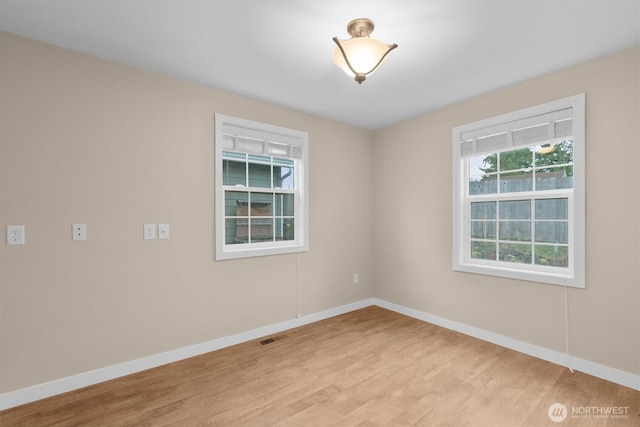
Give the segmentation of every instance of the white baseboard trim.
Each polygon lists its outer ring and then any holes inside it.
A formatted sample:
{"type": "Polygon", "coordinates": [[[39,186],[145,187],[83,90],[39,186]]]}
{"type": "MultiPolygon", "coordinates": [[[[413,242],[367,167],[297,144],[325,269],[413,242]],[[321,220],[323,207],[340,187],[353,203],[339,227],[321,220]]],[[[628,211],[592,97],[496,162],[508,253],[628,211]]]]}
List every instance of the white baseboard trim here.
{"type": "Polygon", "coordinates": [[[0,411],[124,376],[256,339],[374,305],[486,341],[563,366],[640,391],[640,376],[545,348],[413,309],[375,298],[371,298],[349,304],[236,334],[142,358],[83,373],[14,391],[0,394],[0,411]]]}
{"type": "Polygon", "coordinates": [[[244,332],[181,348],[86,372],[18,390],[0,394],[0,411],[53,396],[149,369],[231,346],[336,316],[373,305],[373,299],[366,299],[320,312],[311,314],[244,332]]]}
{"type": "Polygon", "coordinates": [[[452,330],[489,342],[563,366],[627,387],[640,391],[640,375],[636,375],[603,365],[542,347],[454,321],[382,300],[373,298],[373,304],[408,316],[452,330]]]}

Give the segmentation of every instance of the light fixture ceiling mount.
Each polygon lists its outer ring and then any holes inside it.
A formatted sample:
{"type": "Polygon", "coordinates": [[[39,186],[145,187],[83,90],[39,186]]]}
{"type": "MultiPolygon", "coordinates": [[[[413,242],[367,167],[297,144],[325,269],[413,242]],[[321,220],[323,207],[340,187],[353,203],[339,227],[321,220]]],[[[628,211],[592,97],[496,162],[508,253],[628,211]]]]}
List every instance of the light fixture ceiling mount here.
{"type": "Polygon", "coordinates": [[[382,64],[391,50],[397,48],[397,44],[388,45],[378,40],[370,38],[370,34],[374,31],[374,23],[369,18],[358,18],[349,22],[347,29],[352,38],[347,40],[341,40],[334,36],[333,40],[337,46],[333,54],[334,61],[346,74],[352,76],[360,84],[382,64]]]}
{"type": "Polygon", "coordinates": [[[373,23],[374,22],[367,18],[358,18],[350,21],[347,27],[347,31],[353,38],[358,37],[369,37],[375,28],[373,23]]]}

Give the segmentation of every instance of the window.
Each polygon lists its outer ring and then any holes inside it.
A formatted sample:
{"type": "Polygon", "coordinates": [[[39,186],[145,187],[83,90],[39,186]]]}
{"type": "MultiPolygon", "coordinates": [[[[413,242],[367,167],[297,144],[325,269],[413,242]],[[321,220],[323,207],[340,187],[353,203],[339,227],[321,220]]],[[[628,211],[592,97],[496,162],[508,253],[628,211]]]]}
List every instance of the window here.
{"type": "Polygon", "coordinates": [[[454,128],[453,133],[453,270],[505,277],[575,287],[585,287],[585,94],[568,98],[454,128]]]}
{"type": "Polygon", "coordinates": [[[297,252],[308,250],[307,153],[308,137],[307,133],[223,115],[216,114],[216,136],[215,140],[216,170],[216,259],[220,260],[297,252]]]}

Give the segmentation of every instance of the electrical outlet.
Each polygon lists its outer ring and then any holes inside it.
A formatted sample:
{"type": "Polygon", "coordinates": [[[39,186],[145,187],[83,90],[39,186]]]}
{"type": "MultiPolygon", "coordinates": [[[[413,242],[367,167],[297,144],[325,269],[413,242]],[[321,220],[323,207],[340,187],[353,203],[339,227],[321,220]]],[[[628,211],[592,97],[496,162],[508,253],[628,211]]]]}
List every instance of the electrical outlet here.
{"type": "Polygon", "coordinates": [[[7,245],[25,245],[25,227],[22,225],[7,225],[7,245]]]}
{"type": "Polygon", "coordinates": [[[357,273],[353,274],[353,282],[354,284],[358,284],[359,282],[359,275],[360,274],[357,273]]]}
{"type": "Polygon", "coordinates": [[[86,224],[73,224],[72,227],[72,240],[75,241],[83,241],[87,239],[86,236],[86,224]]]}
{"type": "Polygon", "coordinates": [[[158,224],[158,239],[169,239],[169,224],[158,224]]]}
{"type": "Polygon", "coordinates": [[[156,239],[156,228],[155,224],[144,224],[143,229],[143,236],[144,240],[152,240],[156,239]]]}

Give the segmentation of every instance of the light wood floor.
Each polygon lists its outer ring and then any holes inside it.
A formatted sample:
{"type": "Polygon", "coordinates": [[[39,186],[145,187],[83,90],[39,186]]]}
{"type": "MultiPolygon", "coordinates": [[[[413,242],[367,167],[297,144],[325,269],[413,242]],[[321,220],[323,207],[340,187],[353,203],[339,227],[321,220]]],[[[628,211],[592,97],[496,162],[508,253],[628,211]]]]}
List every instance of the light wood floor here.
{"type": "Polygon", "coordinates": [[[548,425],[615,426],[640,425],[640,392],[580,373],[572,374],[565,368],[417,320],[377,307],[364,309],[277,334],[273,342],[262,346],[257,340],[4,411],[0,413],[0,426],[87,426],[149,426],[164,425],[187,426],[434,426],[491,426],[548,425]],[[571,418],[572,407],[627,407],[627,418],[571,418]],[[563,403],[570,413],[563,423],[551,422],[547,409],[554,403],[563,403]]]}

